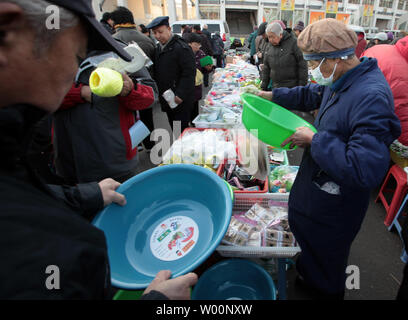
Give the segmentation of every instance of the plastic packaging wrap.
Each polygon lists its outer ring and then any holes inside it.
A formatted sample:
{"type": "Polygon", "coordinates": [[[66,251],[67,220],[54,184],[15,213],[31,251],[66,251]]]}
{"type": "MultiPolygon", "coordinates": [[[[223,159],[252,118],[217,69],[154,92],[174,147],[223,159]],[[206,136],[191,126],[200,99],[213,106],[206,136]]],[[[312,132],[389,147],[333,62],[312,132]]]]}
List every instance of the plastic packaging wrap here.
{"type": "Polygon", "coordinates": [[[113,53],[97,65],[99,67],[103,67],[107,68],[123,73],[125,72],[132,73],[139,71],[143,66],[150,67],[153,63],[140,47],[137,43],[133,42],[123,49],[128,52],[133,58],[130,62],[125,61],[115,54],[113,53]]]}
{"type": "Polygon", "coordinates": [[[265,208],[256,203],[247,212],[240,214],[236,214],[231,218],[231,222],[227,232],[222,242],[229,245],[238,246],[267,247],[293,247],[297,245],[293,234],[289,229],[287,207],[272,206],[268,208],[265,208]]]}
{"type": "Polygon", "coordinates": [[[274,168],[271,172],[269,177],[270,187],[270,192],[273,193],[279,192],[284,193],[290,192],[297,174],[299,168],[296,166],[279,166],[274,168]]]}
{"type": "Polygon", "coordinates": [[[172,146],[164,156],[163,161],[164,164],[180,163],[184,163],[208,166],[216,170],[225,159],[236,159],[236,152],[234,142],[227,141],[226,133],[221,130],[210,130],[196,131],[194,130],[190,132],[187,132],[179,139],[174,142],[172,146]]]}

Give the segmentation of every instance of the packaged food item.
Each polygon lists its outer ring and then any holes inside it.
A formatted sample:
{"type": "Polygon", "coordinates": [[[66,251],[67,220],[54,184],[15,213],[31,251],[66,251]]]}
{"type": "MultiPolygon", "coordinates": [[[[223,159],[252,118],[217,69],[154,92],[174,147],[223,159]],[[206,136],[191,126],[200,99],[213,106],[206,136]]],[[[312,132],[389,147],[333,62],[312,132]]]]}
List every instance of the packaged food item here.
{"type": "Polygon", "coordinates": [[[231,245],[242,246],[246,246],[250,237],[252,230],[254,226],[248,223],[245,223],[243,220],[239,219],[235,216],[233,216],[230,223],[229,227],[222,241],[223,243],[231,245]]]}
{"type": "Polygon", "coordinates": [[[263,245],[266,246],[272,246],[289,247],[297,245],[294,237],[292,232],[280,231],[273,229],[266,228],[263,232],[263,245]]]}
{"type": "Polygon", "coordinates": [[[245,213],[245,217],[253,221],[255,221],[263,227],[267,227],[272,221],[276,219],[274,212],[268,209],[266,209],[262,207],[257,203],[253,205],[249,211],[245,213]]]}
{"type": "Polygon", "coordinates": [[[290,192],[297,175],[298,170],[298,166],[288,166],[282,165],[284,166],[280,166],[274,167],[269,176],[270,188],[270,193],[278,193],[276,192],[285,193],[290,192]]]}

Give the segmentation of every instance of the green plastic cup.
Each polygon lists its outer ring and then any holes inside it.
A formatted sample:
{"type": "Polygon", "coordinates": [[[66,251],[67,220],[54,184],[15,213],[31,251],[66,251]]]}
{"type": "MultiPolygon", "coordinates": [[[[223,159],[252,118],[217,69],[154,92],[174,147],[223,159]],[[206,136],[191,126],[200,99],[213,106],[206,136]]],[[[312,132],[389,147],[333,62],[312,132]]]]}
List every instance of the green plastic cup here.
{"type": "MultiPolygon", "coordinates": [[[[253,94],[243,93],[241,97],[243,104],[242,122],[248,131],[255,134],[256,137],[263,142],[274,147],[282,148],[281,143],[295,132],[297,127],[307,127],[316,133],[317,131],[315,127],[303,119],[292,112],[270,101],[253,94]],[[257,135],[255,132],[251,132],[251,130],[257,130],[257,135]]],[[[290,144],[287,144],[283,149],[289,149],[290,144]]]]}

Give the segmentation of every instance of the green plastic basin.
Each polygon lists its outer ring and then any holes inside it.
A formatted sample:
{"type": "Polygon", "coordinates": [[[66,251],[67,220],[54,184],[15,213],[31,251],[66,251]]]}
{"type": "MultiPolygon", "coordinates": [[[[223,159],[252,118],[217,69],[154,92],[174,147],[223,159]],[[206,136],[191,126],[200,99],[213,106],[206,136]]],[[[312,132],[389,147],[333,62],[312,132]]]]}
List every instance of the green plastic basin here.
{"type": "Polygon", "coordinates": [[[127,290],[118,290],[114,297],[113,296],[113,300],[139,300],[140,298],[143,294],[144,290],[133,291],[127,290]]]}
{"type": "MultiPolygon", "coordinates": [[[[316,133],[317,131],[315,127],[303,119],[292,112],[270,101],[253,94],[243,93],[241,97],[243,104],[242,122],[248,131],[255,134],[258,139],[271,146],[281,148],[281,143],[295,132],[297,127],[307,127],[316,133]],[[251,132],[251,130],[257,130],[257,135],[255,132],[251,132]]],[[[284,149],[289,149],[290,144],[289,144],[282,148],[284,149]]]]}
{"type": "Polygon", "coordinates": [[[200,60],[200,64],[203,68],[204,67],[208,65],[212,65],[213,63],[212,57],[211,56],[207,56],[201,59],[200,60]]]}

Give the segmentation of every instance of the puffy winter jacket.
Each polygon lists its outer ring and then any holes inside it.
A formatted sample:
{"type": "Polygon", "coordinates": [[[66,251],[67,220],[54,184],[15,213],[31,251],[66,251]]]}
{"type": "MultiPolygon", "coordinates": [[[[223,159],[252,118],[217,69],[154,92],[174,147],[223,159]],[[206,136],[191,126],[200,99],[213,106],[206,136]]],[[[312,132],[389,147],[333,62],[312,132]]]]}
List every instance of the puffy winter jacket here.
{"type": "Polygon", "coordinates": [[[270,45],[268,48],[263,60],[264,66],[262,72],[262,88],[266,90],[271,79],[274,88],[283,87],[293,87],[306,85],[308,76],[307,64],[303,57],[303,55],[297,45],[297,40],[284,30],[282,39],[278,46],[270,45]]]}
{"type": "Polygon", "coordinates": [[[379,66],[391,88],[394,98],[395,112],[399,119],[401,124],[402,132],[401,136],[397,140],[408,147],[408,64],[408,36],[398,41],[396,45],[377,45],[365,51],[364,56],[376,58],[379,66]]]}

